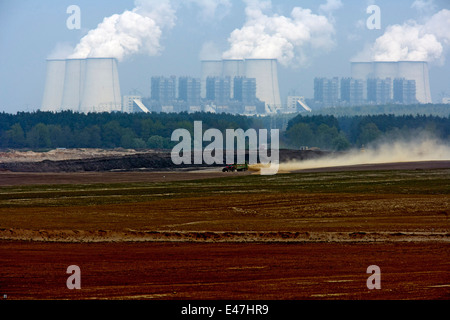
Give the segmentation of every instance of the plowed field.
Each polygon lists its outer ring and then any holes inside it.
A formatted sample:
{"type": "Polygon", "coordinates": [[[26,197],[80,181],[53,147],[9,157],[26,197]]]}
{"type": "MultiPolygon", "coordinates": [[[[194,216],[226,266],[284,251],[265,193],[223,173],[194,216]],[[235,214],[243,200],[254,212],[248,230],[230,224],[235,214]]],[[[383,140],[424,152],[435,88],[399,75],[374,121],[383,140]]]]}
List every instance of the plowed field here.
{"type": "MultiPolygon", "coordinates": [[[[0,299],[6,294],[8,299],[329,299],[450,299],[450,293],[450,194],[450,170],[444,168],[421,170],[383,170],[370,171],[308,172],[268,176],[212,173],[210,179],[192,180],[193,172],[186,178],[164,180],[164,173],[147,173],[147,179],[121,175],[119,181],[111,178],[113,173],[101,173],[89,183],[85,180],[76,182],[43,180],[41,185],[27,182],[31,175],[22,175],[22,183],[15,175],[13,184],[4,181],[0,191],[0,299]],[[66,286],[68,265],[78,265],[81,270],[81,290],[69,290],[66,286]],[[366,285],[367,269],[372,264],[381,268],[381,290],[369,290],[366,285]]],[[[6,179],[10,173],[0,173],[6,179]]]]}

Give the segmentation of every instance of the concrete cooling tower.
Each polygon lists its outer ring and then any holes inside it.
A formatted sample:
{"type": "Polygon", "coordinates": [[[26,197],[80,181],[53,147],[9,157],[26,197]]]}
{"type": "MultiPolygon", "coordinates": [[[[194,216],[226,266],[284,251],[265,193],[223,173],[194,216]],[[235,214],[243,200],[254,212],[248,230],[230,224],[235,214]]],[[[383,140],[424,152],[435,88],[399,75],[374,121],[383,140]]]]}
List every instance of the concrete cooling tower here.
{"type": "Polygon", "coordinates": [[[375,62],[374,65],[374,78],[384,79],[389,78],[393,81],[393,79],[398,78],[398,63],[396,62],[375,62]]]}
{"type": "Polygon", "coordinates": [[[113,58],[88,58],[86,61],[86,70],[83,94],[80,104],[80,112],[108,112],[121,111],[121,97],[119,79],[118,73],[117,60],[113,58]]]}
{"type": "Polygon", "coordinates": [[[46,78],[43,99],[41,107],[41,111],[50,111],[55,112],[60,110],[61,106],[64,85],[65,73],[65,60],[47,60],[46,74],[46,78]]]}
{"type": "Polygon", "coordinates": [[[369,78],[373,77],[374,70],[374,66],[372,62],[352,62],[351,65],[351,70],[352,78],[355,79],[361,79],[365,80],[369,78]]]}
{"type": "Polygon", "coordinates": [[[80,59],[67,59],[66,62],[66,68],[62,100],[61,107],[63,110],[67,110],[80,111],[80,103],[83,96],[84,84],[85,76],[86,60],[80,59]]]}
{"type": "Polygon", "coordinates": [[[202,98],[206,98],[206,79],[209,77],[221,77],[223,73],[223,64],[221,60],[203,60],[201,63],[201,75],[202,73],[201,82],[201,96],[202,98]]]}
{"type": "Polygon", "coordinates": [[[416,99],[421,103],[427,104],[432,102],[430,86],[429,77],[428,65],[426,62],[414,61],[400,61],[398,64],[398,73],[400,78],[404,78],[408,80],[416,80],[416,99]]]}
{"type": "Polygon", "coordinates": [[[230,87],[231,91],[230,95],[233,99],[234,97],[234,78],[237,77],[241,77],[245,76],[245,67],[244,60],[234,60],[228,59],[230,60],[223,60],[222,71],[222,77],[229,77],[230,79],[230,87]]]}
{"type": "Polygon", "coordinates": [[[256,78],[256,94],[257,98],[266,104],[266,113],[276,113],[282,107],[279,89],[278,77],[277,60],[275,59],[245,59],[245,76],[248,78],[256,78]]]}
{"type": "MultiPolygon", "coordinates": [[[[384,62],[352,62],[351,66],[352,70],[352,78],[366,80],[370,78],[378,78],[382,79],[391,78],[392,87],[394,79],[399,78],[404,78],[407,80],[415,80],[416,84],[416,98],[418,102],[423,104],[432,103],[430,88],[428,66],[427,62],[419,61],[392,61],[384,62]]],[[[391,88],[391,92],[393,93],[393,88],[391,88]]]]}
{"type": "Polygon", "coordinates": [[[42,111],[52,111],[69,110],[86,113],[93,112],[106,112],[121,111],[121,97],[117,61],[115,58],[89,58],[87,59],[47,60],[47,74],[43,100],[41,108],[42,111]]]}

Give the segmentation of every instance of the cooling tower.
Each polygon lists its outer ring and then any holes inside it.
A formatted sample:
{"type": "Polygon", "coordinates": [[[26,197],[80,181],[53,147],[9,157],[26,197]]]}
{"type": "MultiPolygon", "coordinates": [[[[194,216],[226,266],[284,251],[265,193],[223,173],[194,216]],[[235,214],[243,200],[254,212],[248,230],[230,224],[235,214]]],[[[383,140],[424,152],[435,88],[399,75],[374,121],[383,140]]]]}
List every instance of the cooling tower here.
{"type": "Polygon", "coordinates": [[[374,78],[384,79],[389,78],[392,80],[397,77],[398,77],[398,63],[396,62],[374,62],[374,78]]]}
{"type": "Polygon", "coordinates": [[[247,59],[245,62],[245,76],[248,78],[256,78],[256,97],[266,104],[266,113],[276,113],[282,107],[279,89],[277,67],[277,59],[247,59]]]}
{"type": "Polygon", "coordinates": [[[353,79],[361,79],[365,80],[374,76],[374,66],[372,62],[352,62],[351,65],[351,74],[353,79]]]}
{"type": "Polygon", "coordinates": [[[408,80],[415,80],[416,84],[416,98],[419,103],[432,103],[431,93],[429,79],[428,63],[421,61],[399,61],[398,64],[398,78],[404,78],[408,80]]]}
{"type": "Polygon", "coordinates": [[[64,88],[61,107],[64,110],[71,110],[75,112],[80,112],[80,104],[83,94],[85,75],[86,60],[78,59],[67,59],[66,62],[66,68],[64,84],[64,88]]]}
{"type": "Polygon", "coordinates": [[[59,111],[61,106],[63,91],[65,75],[65,60],[47,60],[46,78],[43,99],[41,107],[41,111],[59,111]]]}
{"type": "Polygon", "coordinates": [[[117,62],[116,58],[87,58],[86,63],[85,78],[82,98],[80,104],[80,112],[88,113],[89,112],[108,112],[121,111],[121,98],[117,62]]]}
{"type": "Polygon", "coordinates": [[[223,60],[222,76],[225,77],[229,77],[230,79],[230,91],[231,89],[230,95],[233,99],[234,97],[234,78],[237,77],[241,77],[245,76],[245,67],[244,60],[234,60],[228,59],[230,60],[223,60]]]}
{"type": "Polygon", "coordinates": [[[202,98],[206,98],[206,79],[209,77],[221,77],[223,73],[223,64],[221,60],[203,60],[201,63],[202,67],[201,90],[201,96],[202,98]]]}

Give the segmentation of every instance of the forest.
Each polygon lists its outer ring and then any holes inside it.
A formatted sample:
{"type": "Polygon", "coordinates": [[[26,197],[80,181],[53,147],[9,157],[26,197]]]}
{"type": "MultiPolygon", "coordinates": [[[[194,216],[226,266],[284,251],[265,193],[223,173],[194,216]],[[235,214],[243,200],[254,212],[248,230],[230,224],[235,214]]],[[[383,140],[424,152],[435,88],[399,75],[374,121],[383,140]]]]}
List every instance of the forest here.
{"type": "Polygon", "coordinates": [[[18,149],[45,150],[55,148],[100,148],[109,149],[118,148],[141,149],[170,149],[179,142],[171,141],[172,131],[182,128],[193,132],[194,121],[203,121],[203,129],[216,128],[223,132],[227,129],[263,129],[280,128],[280,147],[298,149],[304,147],[328,150],[344,150],[354,147],[361,147],[379,140],[409,139],[422,133],[446,141],[450,141],[450,117],[427,115],[395,115],[391,114],[346,116],[324,115],[310,115],[300,114],[287,120],[284,126],[274,117],[251,117],[239,115],[204,113],[181,113],[177,114],[155,113],[146,114],[102,113],[83,114],[66,111],[56,113],[36,111],[38,112],[19,112],[15,114],[0,113],[0,149],[18,149]]]}

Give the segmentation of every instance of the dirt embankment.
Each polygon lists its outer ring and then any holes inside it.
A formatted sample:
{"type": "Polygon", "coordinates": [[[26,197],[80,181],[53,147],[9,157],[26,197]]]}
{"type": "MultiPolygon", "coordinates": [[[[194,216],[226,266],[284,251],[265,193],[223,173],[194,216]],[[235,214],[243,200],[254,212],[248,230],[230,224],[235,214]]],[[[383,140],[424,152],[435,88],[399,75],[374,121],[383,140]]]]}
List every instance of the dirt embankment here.
{"type": "Polygon", "coordinates": [[[236,232],[223,232],[201,231],[196,232],[172,231],[142,231],[132,230],[122,231],[100,230],[95,231],[79,230],[25,230],[0,228],[0,241],[25,241],[59,243],[82,243],[149,242],[181,242],[204,243],[324,243],[368,243],[381,242],[385,243],[396,242],[407,242],[446,243],[450,242],[450,233],[411,232],[284,232],[280,231],[266,232],[254,232],[250,231],[236,232]]]}
{"type": "MultiPolygon", "coordinates": [[[[193,169],[206,166],[205,165],[189,164],[175,165],[172,160],[170,150],[147,150],[139,151],[118,149],[109,151],[93,149],[68,149],[66,150],[53,150],[45,153],[10,151],[0,153],[0,171],[23,172],[79,172],[86,171],[91,172],[114,171],[135,171],[139,170],[152,171],[188,169],[193,169]]],[[[279,157],[280,162],[284,162],[292,160],[299,160],[314,159],[329,153],[317,150],[280,150],[279,157]]],[[[226,163],[226,155],[224,151],[224,156],[223,163],[226,163]]]]}

